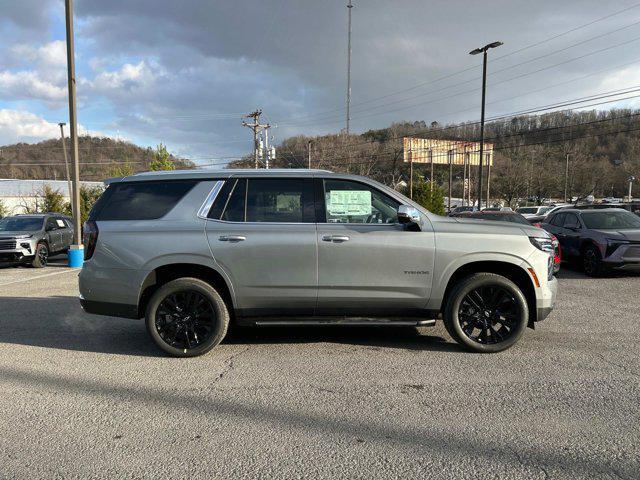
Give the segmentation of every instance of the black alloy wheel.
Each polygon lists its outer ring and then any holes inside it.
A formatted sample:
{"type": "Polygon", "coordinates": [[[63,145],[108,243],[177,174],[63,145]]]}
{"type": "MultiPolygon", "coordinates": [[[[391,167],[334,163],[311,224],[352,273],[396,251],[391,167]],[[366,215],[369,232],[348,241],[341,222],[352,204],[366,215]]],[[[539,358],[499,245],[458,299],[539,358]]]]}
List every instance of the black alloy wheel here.
{"type": "Polygon", "coordinates": [[[156,344],[168,354],[178,357],[191,357],[204,354],[220,343],[226,334],[229,322],[229,312],[226,304],[215,288],[205,281],[194,278],[180,278],[171,281],[159,288],[151,297],[146,312],[146,325],[149,333],[156,344]]]}
{"type": "Polygon", "coordinates": [[[523,291],[510,279],[498,274],[481,272],[459,280],[447,298],[443,317],[445,326],[451,337],[466,349],[481,353],[492,353],[506,350],[517,342],[526,330],[529,320],[529,307],[523,291]]]}
{"type": "Polygon", "coordinates": [[[36,249],[35,256],[31,264],[35,268],[43,268],[47,266],[48,260],[49,252],[48,248],[46,244],[41,242],[37,244],[36,249]]]}
{"type": "Polygon", "coordinates": [[[595,277],[601,275],[603,272],[601,255],[597,248],[593,246],[588,246],[583,252],[582,258],[583,262],[583,268],[585,273],[589,276],[595,277]]]}
{"type": "Polygon", "coordinates": [[[521,315],[520,307],[513,294],[502,286],[496,285],[489,285],[476,288],[471,291],[463,298],[458,311],[458,321],[463,332],[469,339],[483,345],[500,343],[508,339],[514,334],[521,315]]]}
{"type": "Polygon", "coordinates": [[[209,340],[214,331],[216,316],[212,303],[197,291],[188,290],[173,293],[165,297],[156,311],[155,325],[159,335],[169,346],[182,350],[196,348],[209,340]]]}

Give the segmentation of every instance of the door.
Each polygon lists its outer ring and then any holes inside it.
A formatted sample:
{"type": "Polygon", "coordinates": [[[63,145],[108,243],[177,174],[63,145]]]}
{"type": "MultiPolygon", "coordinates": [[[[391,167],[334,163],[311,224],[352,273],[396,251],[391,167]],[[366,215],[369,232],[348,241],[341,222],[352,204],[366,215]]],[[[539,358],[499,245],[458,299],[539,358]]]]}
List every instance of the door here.
{"type": "Polygon", "coordinates": [[[61,238],[60,230],[55,218],[53,217],[48,217],[45,226],[48,237],[49,248],[50,252],[56,252],[60,250],[61,238]]]}
{"type": "Polygon", "coordinates": [[[236,305],[241,315],[249,316],[313,314],[317,297],[317,256],[314,196],[312,179],[290,178],[242,178],[228,180],[221,193],[212,206],[206,228],[207,237],[214,259],[231,281],[236,297],[236,305]]]}
{"type": "Polygon", "coordinates": [[[582,227],[580,220],[575,213],[567,213],[563,223],[562,234],[564,239],[564,243],[563,247],[566,254],[571,256],[578,257],[580,254],[580,231],[582,227]]]}
{"type": "Polygon", "coordinates": [[[60,249],[64,250],[70,246],[73,241],[73,230],[70,221],[62,217],[55,220],[60,228],[60,238],[61,240],[60,249]]]}
{"type": "Polygon", "coordinates": [[[434,234],[428,219],[424,218],[422,231],[410,231],[397,222],[397,211],[400,203],[372,185],[355,181],[325,178],[316,180],[316,202],[321,205],[318,215],[318,314],[337,315],[405,315],[413,313],[423,313],[430,295],[434,261],[434,234]]]}

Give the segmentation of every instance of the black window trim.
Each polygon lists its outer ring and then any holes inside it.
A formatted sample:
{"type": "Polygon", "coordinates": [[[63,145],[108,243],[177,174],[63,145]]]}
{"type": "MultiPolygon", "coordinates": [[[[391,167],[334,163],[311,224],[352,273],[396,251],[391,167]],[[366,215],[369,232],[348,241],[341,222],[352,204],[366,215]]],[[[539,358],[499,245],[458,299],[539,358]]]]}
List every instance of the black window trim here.
{"type": "MultiPolygon", "coordinates": [[[[223,215],[233,192],[239,180],[246,180],[245,196],[244,209],[245,207],[244,217],[245,221],[231,221],[205,217],[207,221],[230,224],[263,225],[317,225],[317,198],[314,194],[314,202],[316,214],[316,221],[312,222],[256,222],[254,221],[250,222],[246,221],[247,215],[247,198],[249,190],[249,180],[265,179],[284,180],[305,180],[315,182],[315,177],[277,176],[259,177],[251,176],[228,177],[225,181],[235,181],[236,183],[231,191],[230,191],[225,203],[221,216],[223,215]]],[[[312,190],[316,190],[313,188],[315,183],[312,183],[312,190]]],[[[211,206],[213,206],[214,199],[211,206]]]]}

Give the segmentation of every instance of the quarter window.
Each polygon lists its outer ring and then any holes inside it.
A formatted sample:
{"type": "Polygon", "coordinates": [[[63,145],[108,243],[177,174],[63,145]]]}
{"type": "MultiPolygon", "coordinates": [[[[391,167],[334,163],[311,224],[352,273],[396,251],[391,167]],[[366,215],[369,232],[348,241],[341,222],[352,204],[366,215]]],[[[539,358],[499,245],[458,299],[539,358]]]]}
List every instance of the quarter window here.
{"type": "Polygon", "coordinates": [[[324,191],[327,223],[352,223],[375,224],[392,224],[397,222],[397,213],[400,203],[379,191],[362,183],[345,180],[333,180],[325,179],[324,184],[324,191]]]}

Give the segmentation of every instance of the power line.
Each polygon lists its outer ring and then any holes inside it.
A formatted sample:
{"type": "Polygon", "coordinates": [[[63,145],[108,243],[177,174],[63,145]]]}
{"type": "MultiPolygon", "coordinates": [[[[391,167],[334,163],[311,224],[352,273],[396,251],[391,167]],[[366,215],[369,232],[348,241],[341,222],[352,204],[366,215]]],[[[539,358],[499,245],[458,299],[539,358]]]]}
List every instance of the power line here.
{"type": "MultiPolygon", "coordinates": [[[[637,3],[630,6],[573,28],[534,43],[528,45],[517,50],[495,58],[493,61],[498,61],[513,55],[549,42],[605,20],[639,7],[640,3],[637,3]]],[[[413,86],[377,97],[356,103],[351,106],[357,106],[366,104],[394,96],[398,94],[407,92],[451,78],[458,75],[469,71],[476,70],[477,66],[472,66],[437,78],[426,82],[422,82],[413,86]]],[[[316,116],[343,110],[343,107],[296,118],[301,119],[317,117],[316,116]]],[[[476,81],[477,79],[471,80],[476,81]]]]}

